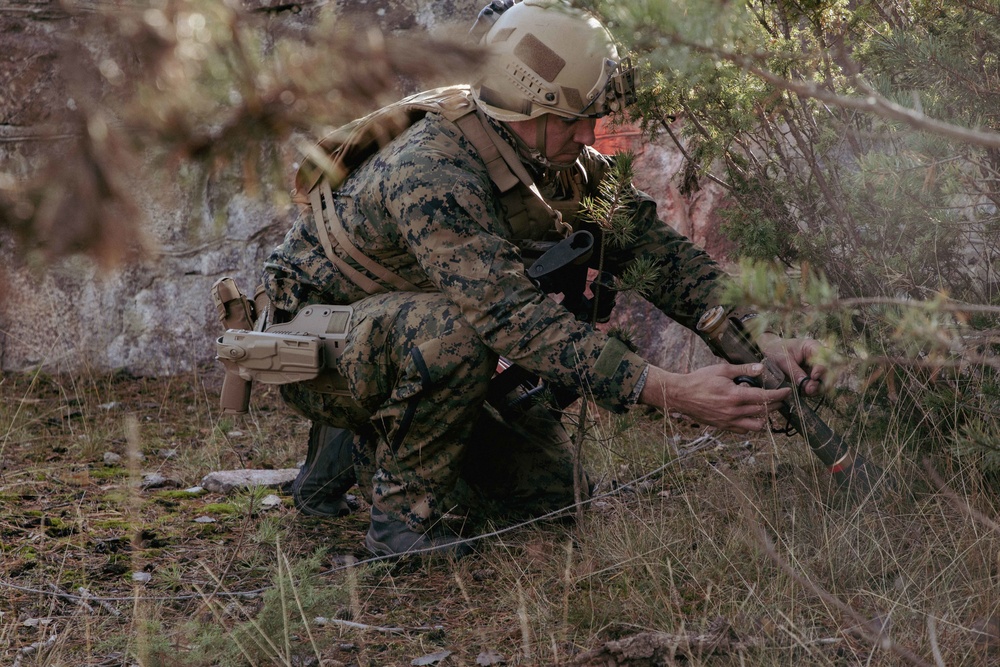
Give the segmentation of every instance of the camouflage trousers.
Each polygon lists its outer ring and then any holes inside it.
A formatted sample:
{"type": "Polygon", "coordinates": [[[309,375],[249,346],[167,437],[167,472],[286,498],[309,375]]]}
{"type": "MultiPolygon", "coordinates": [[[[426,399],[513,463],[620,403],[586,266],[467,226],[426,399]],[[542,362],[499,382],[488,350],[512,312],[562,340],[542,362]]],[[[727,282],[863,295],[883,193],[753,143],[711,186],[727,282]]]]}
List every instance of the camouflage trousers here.
{"type": "Polygon", "coordinates": [[[574,496],[572,451],[569,436],[560,422],[546,407],[537,404],[519,413],[516,419],[506,419],[486,400],[487,388],[496,368],[498,355],[485,346],[452,302],[438,294],[396,292],[372,296],[356,303],[353,326],[338,367],[348,381],[352,397],[321,394],[295,383],[281,388],[284,399],[308,418],[355,431],[355,469],[363,494],[370,480],[370,503],[390,516],[405,521],[410,529],[423,533],[457,502],[479,511],[500,508],[511,516],[538,515],[573,503],[574,496]]]}

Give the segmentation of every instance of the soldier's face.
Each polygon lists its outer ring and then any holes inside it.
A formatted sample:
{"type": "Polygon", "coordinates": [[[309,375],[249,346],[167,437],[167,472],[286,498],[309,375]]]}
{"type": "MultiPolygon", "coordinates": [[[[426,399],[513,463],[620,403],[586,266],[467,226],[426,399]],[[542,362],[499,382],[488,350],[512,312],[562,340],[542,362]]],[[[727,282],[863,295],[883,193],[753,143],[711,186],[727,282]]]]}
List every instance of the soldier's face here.
{"type": "MultiPolygon", "coordinates": [[[[554,164],[565,164],[574,162],[580,154],[584,146],[592,145],[595,141],[596,120],[591,118],[564,118],[551,113],[545,115],[545,133],[544,156],[554,164]]],[[[538,147],[538,120],[534,120],[508,122],[509,127],[529,146],[538,147]]]]}

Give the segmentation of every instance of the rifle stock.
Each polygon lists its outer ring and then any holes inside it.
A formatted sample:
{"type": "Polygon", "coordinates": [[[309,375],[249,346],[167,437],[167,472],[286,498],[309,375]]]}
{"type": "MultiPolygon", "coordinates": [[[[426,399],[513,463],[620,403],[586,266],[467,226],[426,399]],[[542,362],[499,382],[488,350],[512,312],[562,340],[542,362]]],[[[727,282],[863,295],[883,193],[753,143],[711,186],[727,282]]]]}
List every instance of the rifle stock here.
{"type": "Polygon", "coordinates": [[[765,389],[792,388],[791,393],[778,410],[794,430],[801,434],[810,448],[828,469],[840,489],[848,489],[861,495],[873,491],[875,482],[884,477],[884,472],[853,449],[805,403],[798,389],[790,383],[777,365],[763,354],[739,319],[728,316],[724,308],[716,307],[704,313],[699,320],[696,328],[715,354],[733,364],[761,363],[765,369],[759,380],[765,389]]]}
{"type": "Polygon", "coordinates": [[[312,305],[302,308],[290,322],[267,325],[266,319],[256,315],[254,303],[245,297],[231,278],[223,278],[215,284],[212,291],[220,319],[227,330],[216,341],[216,357],[226,370],[221,396],[221,407],[224,414],[247,414],[253,382],[280,384],[301,382],[317,392],[344,395],[349,395],[346,379],[335,370],[335,360],[341,356],[350,327],[353,310],[350,306],[330,305],[312,305]]]}

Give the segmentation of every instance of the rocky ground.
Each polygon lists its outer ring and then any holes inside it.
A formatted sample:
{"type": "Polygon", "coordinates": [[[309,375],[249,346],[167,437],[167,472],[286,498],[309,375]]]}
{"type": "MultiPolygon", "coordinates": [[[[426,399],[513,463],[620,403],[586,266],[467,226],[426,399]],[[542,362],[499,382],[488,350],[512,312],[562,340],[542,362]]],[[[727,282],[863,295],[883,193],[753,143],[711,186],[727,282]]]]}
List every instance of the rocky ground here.
{"type": "MultiPolygon", "coordinates": [[[[218,412],[219,369],[206,368],[191,376],[155,379],[124,375],[55,377],[38,374],[9,374],[0,381],[0,659],[11,665],[465,665],[532,664],[620,665],[711,664],[912,664],[873,656],[865,632],[843,630],[851,618],[824,619],[824,604],[800,610],[802,591],[763,592],[783,579],[762,554],[731,541],[746,532],[728,475],[737,472],[782,540],[803,532],[795,553],[823,553],[838,524],[817,532],[829,514],[812,499],[811,461],[775,462],[766,442],[705,434],[704,429],[643,416],[630,423],[599,414],[599,429],[611,443],[595,461],[607,496],[592,504],[582,523],[552,522],[521,527],[483,540],[477,553],[457,563],[439,559],[368,563],[362,540],[368,524],[364,509],[338,520],[302,516],[281,487],[206,490],[205,474],[220,470],[294,468],[304,455],[308,424],[285,408],[273,388],[256,388],[252,412],[247,418],[223,418],[218,412]]],[[[975,572],[997,540],[977,534],[955,570],[975,572]]],[[[994,641],[985,598],[968,611],[994,641]]],[[[986,590],[982,580],[966,574],[963,604],[986,590]]],[[[865,580],[896,581],[873,573],[864,549],[856,556],[865,580]]],[[[934,526],[920,544],[948,535],[934,526]]],[[[921,532],[910,523],[898,530],[900,536],[921,532]]],[[[897,594],[876,587],[877,601],[897,594]]]]}

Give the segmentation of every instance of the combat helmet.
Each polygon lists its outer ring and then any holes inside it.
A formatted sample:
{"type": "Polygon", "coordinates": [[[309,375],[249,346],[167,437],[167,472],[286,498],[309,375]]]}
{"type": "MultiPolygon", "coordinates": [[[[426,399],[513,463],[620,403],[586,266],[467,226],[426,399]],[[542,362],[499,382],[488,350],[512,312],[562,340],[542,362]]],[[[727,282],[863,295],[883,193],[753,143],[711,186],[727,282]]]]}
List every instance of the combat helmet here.
{"type": "Polygon", "coordinates": [[[592,16],[559,0],[524,0],[518,3],[494,2],[492,23],[480,42],[490,49],[490,56],[473,88],[473,96],[484,113],[502,122],[521,121],[552,113],[568,118],[596,118],[621,109],[634,101],[634,70],[629,59],[620,58],[612,37],[606,28],[592,16]]]}

